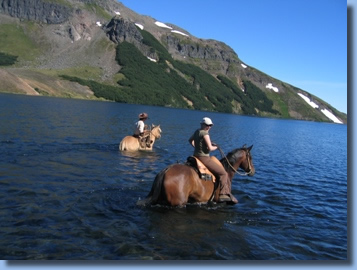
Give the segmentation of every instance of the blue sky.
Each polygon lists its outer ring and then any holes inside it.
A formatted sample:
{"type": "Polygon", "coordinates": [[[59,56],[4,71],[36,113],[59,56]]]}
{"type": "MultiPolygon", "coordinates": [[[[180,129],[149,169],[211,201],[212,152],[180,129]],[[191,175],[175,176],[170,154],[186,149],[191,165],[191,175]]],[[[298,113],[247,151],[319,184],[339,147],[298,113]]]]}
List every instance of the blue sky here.
{"type": "Polygon", "coordinates": [[[340,111],[347,113],[347,1],[341,0],[211,0],[180,1],[164,0],[149,1],[145,0],[122,0],[121,2],[127,7],[140,14],[150,16],[161,22],[174,24],[186,30],[195,37],[222,41],[232,48],[243,62],[271,76],[300,88],[322,99],[340,111]]]}

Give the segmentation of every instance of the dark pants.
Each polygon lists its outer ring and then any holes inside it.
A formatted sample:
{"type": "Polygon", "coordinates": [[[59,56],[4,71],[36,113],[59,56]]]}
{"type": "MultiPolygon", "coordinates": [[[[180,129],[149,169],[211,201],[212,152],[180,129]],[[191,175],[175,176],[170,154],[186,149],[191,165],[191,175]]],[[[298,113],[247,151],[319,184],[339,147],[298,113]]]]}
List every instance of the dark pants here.
{"type": "Polygon", "coordinates": [[[230,185],[228,178],[228,175],[224,168],[221,164],[218,164],[212,160],[211,159],[210,157],[204,156],[197,156],[198,159],[214,174],[217,179],[219,179],[220,187],[220,195],[226,195],[231,194],[231,190],[230,185]]]}

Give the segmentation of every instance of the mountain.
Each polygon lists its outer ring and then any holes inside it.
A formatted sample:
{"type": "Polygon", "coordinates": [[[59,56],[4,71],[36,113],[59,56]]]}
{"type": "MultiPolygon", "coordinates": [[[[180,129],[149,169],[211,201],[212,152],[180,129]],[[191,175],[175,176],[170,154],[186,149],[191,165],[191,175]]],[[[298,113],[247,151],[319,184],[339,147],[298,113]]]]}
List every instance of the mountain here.
{"type": "Polygon", "coordinates": [[[207,40],[192,36],[188,31],[170,23],[157,21],[149,16],[142,16],[127,8],[122,3],[112,0],[0,0],[0,92],[4,92],[76,98],[110,100],[120,102],[173,107],[269,117],[343,123],[347,123],[347,116],[312,94],[270,76],[242,61],[234,50],[222,42],[214,40],[207,40]]]}

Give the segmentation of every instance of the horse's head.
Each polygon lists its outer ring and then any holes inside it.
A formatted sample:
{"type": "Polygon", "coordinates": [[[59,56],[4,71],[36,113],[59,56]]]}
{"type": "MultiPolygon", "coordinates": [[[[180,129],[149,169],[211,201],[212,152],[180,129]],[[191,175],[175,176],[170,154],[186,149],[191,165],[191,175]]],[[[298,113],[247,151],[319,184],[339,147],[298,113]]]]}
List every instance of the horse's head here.
{"type": "Polygon", "coordinates": [[[149,133],[157,139],[160,139],[161,138],[161,134],[162,130],[161,131],[160,125],[156,126],[153,124],[152,123],[151,133],[149,133]]]}
{"type": "Polygon", "coordinates": [[[252,157],[250,152],[253,146],[253,145],[249,146],[248,148],[244,146],[241,148],[236,149],[232,151],[224,158],[221,161],[227,171],[232,170],[230,171],[236,172],[239,168],[245,171],[247,175],[252,176],[255,174],[255,169],[252,161],[252,157]]]}
{"type": "Polygon", "coordinates": [[[252,161],[252,157],[250,152],[253,146],[252,144],[251,146],[247,148],[246,147],[240,148],[245,151],[245,160],[244,158],[240,165],[240,168],[244,170],[249,176],[253,176],[255,173],[255,168],[252,161]]]}
{"type": "Polygon", "coordinates": [[[161,131],[162,133],[160,126],[161,125],[156,126],[152,124],[151,127],[151,129],[149,135],[149,141],[147,143],[147,147],[152,147],[156,139],[160,139],[161,137],[161,131]]]}

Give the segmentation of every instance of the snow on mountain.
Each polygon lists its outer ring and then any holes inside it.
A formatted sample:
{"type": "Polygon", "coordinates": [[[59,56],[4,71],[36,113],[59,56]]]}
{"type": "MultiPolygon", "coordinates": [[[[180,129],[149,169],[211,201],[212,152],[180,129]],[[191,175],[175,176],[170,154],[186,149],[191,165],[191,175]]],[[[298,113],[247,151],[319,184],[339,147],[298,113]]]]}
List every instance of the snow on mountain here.
{"type": "Polygon", "coordinates": [[[188,36],[188,35],[182,32],[175,30],[171,30],[172,33],[175,33],[180,34],[184,36],[188,36]]]}
{"type": "Polygon", "coordinates": [[[319,108],[319,106],[315,103],[309,99],[309,98],[304,95],[300,93],[297,94],[306,101],[311,107],[315,108],[319,108]]]}
{"type": "Polygon", "coordinates": [[[173,28],[169,26],[164,23],[157,21],[156,20],[155,24],[160,27],[164,28],[173,29],[173,28]]]}
{"type": "Polygon", "coordinates": [[[326,109],[322,109],[321,112],[327,117],[335,123],[342,124],[343,124],[335,115],[326,109]]]}
{"type": "MultiPolygon", "coordinates": [[[[321,112],[328,118],[335,123],[342,124],[343,124],[334,114],[325,108],[326,109],[321,109],[321,112]]],[[[318,105],[314,102],[309,99],[309,98],[304,95],[300,93],[297,94],[302,98],[311,106],[316,109],[317,108],[319,108],[319,105],[318,105]]]]}
{"type": "Polygon", "coordinates": [[[138,23],[136,23],[134,24],[142,30],[144,29],[144,26],[138,23]]]}
{"type": "Polygon", "coordinates": [[[266,86],[267,89],[271,89],[275,92],[279,92],[279,89],[278,88],[273,86],[272,83],[268,83],[266,86]]]}

